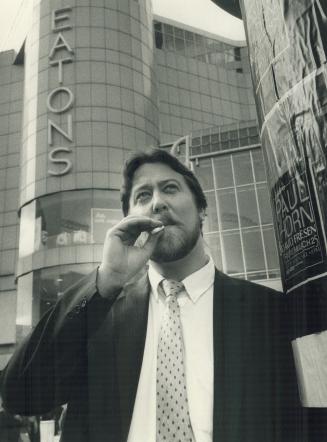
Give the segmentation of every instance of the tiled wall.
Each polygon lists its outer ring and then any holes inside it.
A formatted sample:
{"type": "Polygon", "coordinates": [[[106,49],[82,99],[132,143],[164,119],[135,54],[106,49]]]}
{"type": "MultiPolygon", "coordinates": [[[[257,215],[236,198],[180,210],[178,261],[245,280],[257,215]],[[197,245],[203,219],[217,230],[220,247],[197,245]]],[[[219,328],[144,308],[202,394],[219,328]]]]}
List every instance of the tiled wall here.
{"type": "MultiPolygon", "coordinates": [[[[139,1],[131,0],[77,0],[69,2],[71,9],[56,15],[68,15],[67,19],[57,22],[57,27],[71,24],[71,29],[64,29],[61,34],[72,52],[65,47],[61,50],[54,50],[53,57],[49,57],[59,33],[51,30],[52,13],[63,5],[59,0],[48,1],[44,0],[35,5],[33,31],[27,36],[25,66],[26,71],[25,114],[23,137],[23,164],[22,173],[21,204],[41,195],[59,191],[86,188],[118,188],[120,184],[120,171],[126,155],[139,147],[157,144],[159,139],[158,128],[157,93],[153,69],[153,38],[151,4],[150,0],[139,1]],[[51,91],[60,86],[68,88],[74,96],[73,104],[67,112],[55,114],[47,109],[47,100],[51,91]],[[72,152],[59,154],[73,163],[69,173],[59,176],[49,176],[48,169],[60,172],[66,165],[50,163],[48,157],[49,151],[58,146],[67,146],[72,152]],[[67,114],[72,116],[73,131],[71,143],[55,130],[52,146],[48,144],[47,126],[49,118],[64,130],[68,131],[67,114]],[[48,62],[67,57],[72,57],[72,62],[63,64],[62,84],[58,83],[58,66],[50,66],[48,62]]],[[[52,102],[54,107],[67,102],[67,95],[61,93],[52,102]]]]}
{"type": "Polygon", "coordinates": [[[15,318],[16,304],[15,271],[16,265],[18,241],[18,213],[19,159],[21,140],[22,101],[23,79],[23,67],[14,65],[14,51],[0,53],[0,322],[1,326],[0,341],[0,367],[6,361],[9,347],[15,340],[15,322],[11,319],[15,318]]]}

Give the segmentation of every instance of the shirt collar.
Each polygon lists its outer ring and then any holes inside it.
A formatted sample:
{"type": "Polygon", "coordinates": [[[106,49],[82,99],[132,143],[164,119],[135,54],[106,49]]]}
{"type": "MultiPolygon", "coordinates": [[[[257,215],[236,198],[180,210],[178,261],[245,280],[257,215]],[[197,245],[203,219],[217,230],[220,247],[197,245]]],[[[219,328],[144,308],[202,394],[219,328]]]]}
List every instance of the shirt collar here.
{"type": "MultiPolygon", "coordinates": [[[[196,303],[199,298],[214,284],[215,270],[214,262],[210,256],[208,263],[198,270],[193,273],[189,275],[182,281],[189,296],[193,303],[196,303]]],[[[159,298],[158,287],[162,280],[165,279],[153,266],[150,261],[149,267],[148,274],[152,292],[156,300],[159,298]]]]}

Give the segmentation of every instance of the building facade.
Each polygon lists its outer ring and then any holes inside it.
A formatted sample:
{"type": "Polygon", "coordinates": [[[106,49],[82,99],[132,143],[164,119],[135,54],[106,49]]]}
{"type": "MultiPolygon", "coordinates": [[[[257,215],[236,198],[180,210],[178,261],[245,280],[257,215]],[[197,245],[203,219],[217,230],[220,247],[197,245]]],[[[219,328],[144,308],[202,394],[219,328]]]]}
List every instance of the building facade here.
{"type": "Polygon", "coordinates": [[[258,127],[255,120],[244,123],[236,123],[194,134],[192,140],[190,158],[195,165],[194,170],[204,188],[208,204],[207,221],[205,225],[204,237],[213,254],[216,265],[226,273],[236,277],[250,280],[267,285],[280,290],[280,272],[275,237],[273,227],[270,200],[267,184],[262,151],[259,141],[258,127]]]}
{"type": "Polygon", "coordinates": [[[265,174],[256,123],[256,116],[245,43],[237,43],[153,16],[150,0],[73,0],[67,6],[60,0],[39,0],[34,3],[32,26],[18,55],[10,51],[0,54],[0,309],[2,328],[0,335],[0,370],[5,365],[14,346],[33,326],[47,308],[53,304],[68,286],[95,267],[101,258],[103,240],[106,230],[121,218],[119,194],[122,165],[131,151],[150,146],[168,146],[184,135],[190,135],[190,157],[192,166],[203,185],[208,199],[208,215],[205,225],[205,238],[218,267],[235,276],[278,285],[278,269],[265,174]]]}

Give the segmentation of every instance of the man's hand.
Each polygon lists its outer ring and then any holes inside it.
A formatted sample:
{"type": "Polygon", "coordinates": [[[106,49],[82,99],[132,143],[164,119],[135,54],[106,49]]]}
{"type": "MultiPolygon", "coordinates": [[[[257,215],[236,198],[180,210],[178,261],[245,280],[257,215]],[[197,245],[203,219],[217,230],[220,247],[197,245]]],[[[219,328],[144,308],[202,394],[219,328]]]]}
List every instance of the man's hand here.
{"type": "Polygon", "coordinates": [[[164,227],[161,222],[145,216],[139,216],[129,215],[107,232],[104,245],[102,262],[99,268],[97,285],[101,295],[105,297],[109,295],[113,291],[122,288],[145,264],[148,261],[152,254],[158,239],[163,231],[164,227]],[[147,237],[143,244],[137,245],[135,243],[137,239],[142,232],[147,232],[147,237]]]}

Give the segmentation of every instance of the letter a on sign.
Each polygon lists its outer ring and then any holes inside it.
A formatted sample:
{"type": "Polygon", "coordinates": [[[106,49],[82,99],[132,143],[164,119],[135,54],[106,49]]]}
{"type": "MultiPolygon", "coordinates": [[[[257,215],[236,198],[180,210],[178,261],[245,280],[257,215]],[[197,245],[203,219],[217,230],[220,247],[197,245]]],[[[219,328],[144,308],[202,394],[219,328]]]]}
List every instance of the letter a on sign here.
{"type": "Polygon", "coordinates": [[[65,49],[72,54],[73,54],[73,50],[72,49],[61,33],[59,33],[56,38],[52,47],[49,54],[49,58],[52,59],[56,51],[63,49],[65,49]]]}

